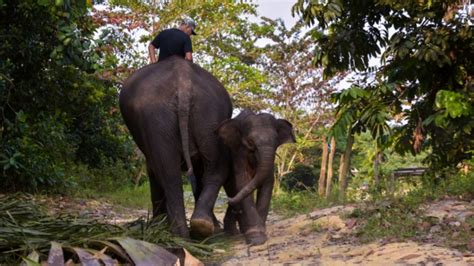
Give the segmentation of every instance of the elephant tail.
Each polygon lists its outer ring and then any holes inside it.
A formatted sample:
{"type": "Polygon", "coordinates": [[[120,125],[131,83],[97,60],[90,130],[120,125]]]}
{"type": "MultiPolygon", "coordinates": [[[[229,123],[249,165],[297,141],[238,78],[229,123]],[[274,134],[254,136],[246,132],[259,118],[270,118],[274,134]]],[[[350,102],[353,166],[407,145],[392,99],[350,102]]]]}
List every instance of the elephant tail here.
{"type": "Polygon", "coordinates": [[[184,76],[182,80],[181,85],[178,89],[178,117],[180,134],[182,147],[183,151],[183,155],[188,169],[187,173],[188,177],[193,176],[193,169],[191,160],[190,155],[189,146],[189,118],[191,102],[192,88],[191,80],[188,77],[184,76]]]}

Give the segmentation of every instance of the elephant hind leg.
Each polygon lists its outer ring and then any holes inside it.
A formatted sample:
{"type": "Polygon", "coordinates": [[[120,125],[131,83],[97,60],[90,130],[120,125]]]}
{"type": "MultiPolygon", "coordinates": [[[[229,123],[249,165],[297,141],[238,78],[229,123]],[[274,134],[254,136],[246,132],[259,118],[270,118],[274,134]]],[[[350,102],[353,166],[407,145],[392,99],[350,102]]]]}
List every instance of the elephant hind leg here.
{"type": "Polygon", "coordinates": [[[155,218],[161,215],[166,215],[167,211],[166,210],[166,200],[165,193],[162,186],[161,186],[157,176],[155,175],[149,166],[147,166],[147,170],[149,178],[151,197],[152,204],[153,218],[155,218]]]}
{"type": "Polygon", "coordinates": [[[146,155],[147,163],[151,171],[154,175],[156,183],[151,185],[157,188],[157,192],[161,192],[164,196],[164,204],[156,207],[157,212],[162,211],[164,206],[166,206],[167,217],[171,227],[172,232],[186,238],[189,238],[189,231],[187,227],[184,205],[183,190],[183,185],[180,168],[181,158],[179,150],[177,147],[177,139],[171,130],[161,127],[146,132],[153,132],[153,134],[148,135],[147,142],[150,151],[155,151],[146,155]]]}

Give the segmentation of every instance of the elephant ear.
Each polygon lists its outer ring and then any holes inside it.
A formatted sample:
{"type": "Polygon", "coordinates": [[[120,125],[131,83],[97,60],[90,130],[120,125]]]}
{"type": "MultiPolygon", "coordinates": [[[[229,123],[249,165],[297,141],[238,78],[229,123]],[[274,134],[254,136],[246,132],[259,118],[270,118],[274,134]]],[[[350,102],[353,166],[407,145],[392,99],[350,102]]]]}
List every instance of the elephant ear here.
{"type": "Polygon", "coordinates": [[[241,134],[239,127],[239,123],[238,120],[234,119],[227,119],[220,124],[217,130],[218,135],[224,142],[228,147],[233,148],[238,147],[239,144],[240,146],[241,134]]]}
{"type": "Polygon", "coordinates": [[[291,123],[286,120],[282,119],[277,119],[276,124],[277,122],[278,142],[278,146],[283,144],[286,143],[295,143],[296,141],[293,131],[293,127],[291,123]]]}

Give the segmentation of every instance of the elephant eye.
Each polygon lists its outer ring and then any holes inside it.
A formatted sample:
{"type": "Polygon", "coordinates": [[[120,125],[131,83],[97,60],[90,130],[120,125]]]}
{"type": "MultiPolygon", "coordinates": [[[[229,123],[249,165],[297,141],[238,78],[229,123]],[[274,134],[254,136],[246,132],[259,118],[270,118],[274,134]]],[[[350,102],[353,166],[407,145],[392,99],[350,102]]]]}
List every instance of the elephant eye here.
{"type": "Polygon", "coordinates": [[[254,151],[256,150],[256,148],[255,144],[253,140],[249,138],[245,138],[243,142],[244,144],[249,150],[254,151]]]}

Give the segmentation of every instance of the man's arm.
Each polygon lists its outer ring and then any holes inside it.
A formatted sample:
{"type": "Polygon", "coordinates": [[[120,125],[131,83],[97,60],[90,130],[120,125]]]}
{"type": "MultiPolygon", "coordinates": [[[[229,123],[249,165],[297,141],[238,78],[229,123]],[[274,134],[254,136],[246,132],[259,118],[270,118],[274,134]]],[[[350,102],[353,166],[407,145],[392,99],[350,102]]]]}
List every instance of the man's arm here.
{"type": "Polygon", "coordinates": [[[185,59],[191,61],[191,62],[193,61],[192,52],[193,52],[191,38],[188,36],[186,36],[185,43],[184,42],[184,47],[185,59]]]}
{"type": "Polygon", "coordinates": [[[155,63],[157,62],[155,50],[156,49],[154,45],[151,42],[148,47],[149,59],[150,63],[155,63]]]}
{"type": "Polygon", "coordinates": [[[192,52],[186,52],[185,55],[185,59],[190,61],[193,62],[192,52]]]}

